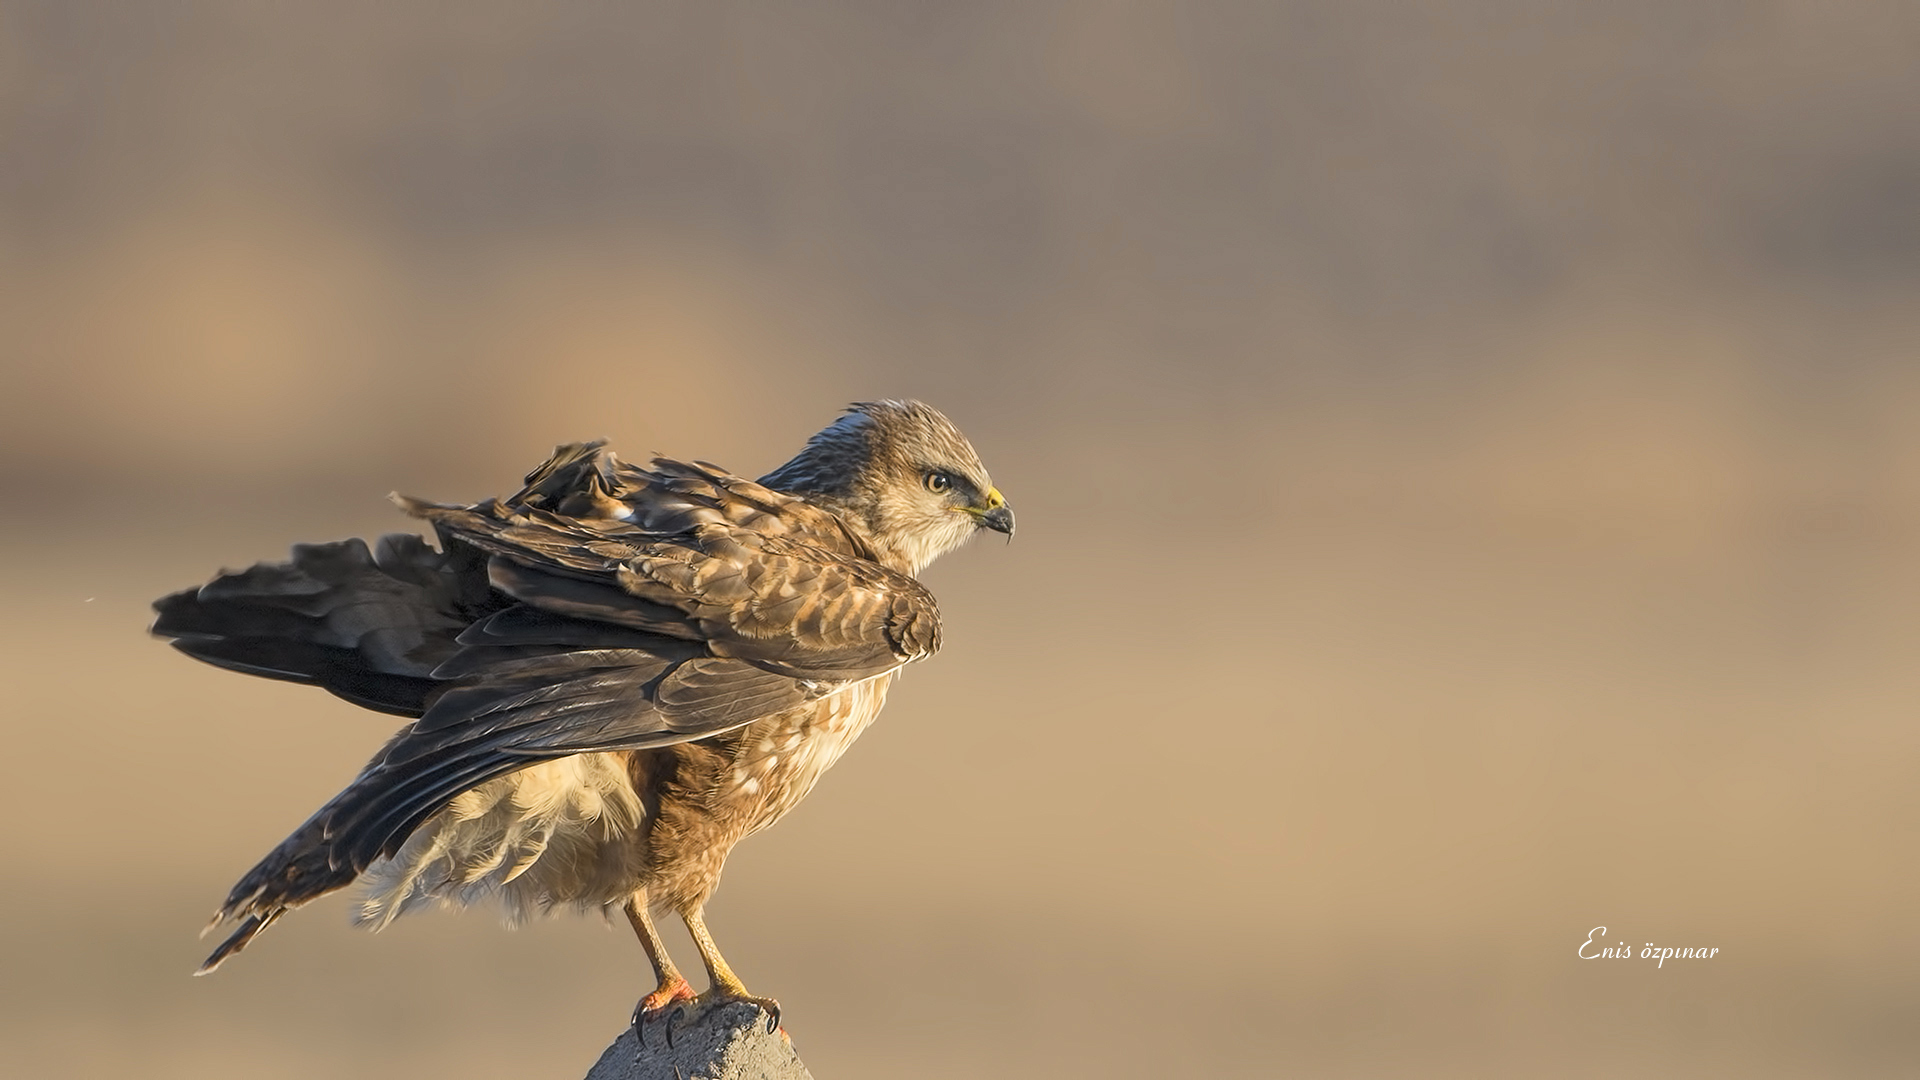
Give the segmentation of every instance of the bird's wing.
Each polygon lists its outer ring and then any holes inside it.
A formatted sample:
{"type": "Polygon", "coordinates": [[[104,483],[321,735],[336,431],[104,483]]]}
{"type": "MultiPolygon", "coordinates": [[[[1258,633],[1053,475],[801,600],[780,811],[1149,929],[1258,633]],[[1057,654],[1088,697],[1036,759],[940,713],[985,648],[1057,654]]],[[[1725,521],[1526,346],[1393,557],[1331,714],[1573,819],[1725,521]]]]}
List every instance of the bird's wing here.
{"type": "Polygon", "coordinates": [[[515,502],[461,507],[402,500],[409,511],[432,521],[444,536],[487,554],[492,586],[520,603],[476,623],[459,637],[463,649],[433,673],[449,687],[389,753],[389,759],[443,753],[455,743],[528,754],[665,745],[726,731],[931,654],[938,646],[939,622],[935,600],[919,583],[847,550],[852,541],[829,513],[708,467],[656,463],[654,471],[604,467],[604,456],[591,450],[556,469],[537,470],[515,502]],[[592,511],[590,516],[574,516],[541,508],[540,504],[592,511]],[[574,484],[554,482],[572,467],[574,484]]]}

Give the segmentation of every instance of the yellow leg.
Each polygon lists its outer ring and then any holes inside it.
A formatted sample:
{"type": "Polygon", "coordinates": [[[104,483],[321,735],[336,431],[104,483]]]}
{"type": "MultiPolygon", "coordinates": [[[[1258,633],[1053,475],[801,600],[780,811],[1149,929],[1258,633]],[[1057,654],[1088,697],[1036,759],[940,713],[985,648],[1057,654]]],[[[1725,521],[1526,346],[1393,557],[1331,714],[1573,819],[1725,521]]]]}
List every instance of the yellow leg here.
{"type": "Polygon", "coordinates": [[[691,987],[674,965],[650,917],[646,893],[643,889],[628,900],[624,910],[656,975],[657,988],[641,999],[634,1010],[633,1023],[637,1038],[641,1038],[642,1022],[678,1001],[691,1000],[694,996],[691,987]]]}
{"type": "Polygon", "coordinates": [[[771,1033],[779,1026],[780,1006],[775,999],[751,995],[726,962],[713,940],[705,924],[702,909],[697,907],[682,913],[682,917],[701,955],[709,977],[710,989],[705,997],[717,1001],[740,1001],[757,1005],[768,1013],[767,1031],[771,1033]]]}

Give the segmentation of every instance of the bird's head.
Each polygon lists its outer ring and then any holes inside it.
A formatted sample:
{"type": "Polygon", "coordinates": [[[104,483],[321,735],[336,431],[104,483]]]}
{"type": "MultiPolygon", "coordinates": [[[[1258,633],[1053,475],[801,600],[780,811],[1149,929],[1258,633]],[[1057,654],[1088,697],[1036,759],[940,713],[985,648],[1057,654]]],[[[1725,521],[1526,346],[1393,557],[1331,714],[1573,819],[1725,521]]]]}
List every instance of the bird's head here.
{"type": "Polygon", "coordinates": [[[811,438],[799,455],[759,481],[774,489],[803,496],[837,513],[888,565],[912,574],[985,528],[1012,536],[1014,516],[968,441],[944,414],[920,402],[890,400],[855,404],[833,424],[811,438]]]}

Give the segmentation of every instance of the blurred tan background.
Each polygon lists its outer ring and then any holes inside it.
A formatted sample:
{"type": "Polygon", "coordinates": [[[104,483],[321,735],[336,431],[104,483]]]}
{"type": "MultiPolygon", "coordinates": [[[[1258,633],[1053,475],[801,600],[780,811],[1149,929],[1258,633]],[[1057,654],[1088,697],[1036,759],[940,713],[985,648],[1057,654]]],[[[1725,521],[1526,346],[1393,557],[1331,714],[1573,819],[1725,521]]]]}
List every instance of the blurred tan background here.
{"type": "Polygon", "coordinates": [[[186,978],[206,946],[192,935],[232,880],[355,772],[393,723],[313,692],[200,667],[143,636],[151,598],[308,541],[406,528],[385,492],[469,500],[505,492],[557,442],[591,436],[761,473],[855,398],[922,396],[967,429],[1020,514],[1016,543],[976,545],[931,569],[949,645],[898,687],[886,716],[792,819],[737,851],[711,916],[748,984],[782,999],[798,1048],[819,1077],[1909,1076],[1920,1051],[1920,894],[1914,873],[1920,692],[1920,38],[1908,3],[1280,3],[119,5],[6,0],[0,10],[0,488],[5,498],[0,1074],[23,1077],[578,1077],[620,1027],[646,979],[628,931],[571,918],[506,933],[488,913],[410,918],[378,938],[349,930],[341,897],[301,912],[212,979],[186,978]],[[1579,961],[1577,947],[1600,924],[1614,941],[1720,948],[1711,962],[1579,961]]]}

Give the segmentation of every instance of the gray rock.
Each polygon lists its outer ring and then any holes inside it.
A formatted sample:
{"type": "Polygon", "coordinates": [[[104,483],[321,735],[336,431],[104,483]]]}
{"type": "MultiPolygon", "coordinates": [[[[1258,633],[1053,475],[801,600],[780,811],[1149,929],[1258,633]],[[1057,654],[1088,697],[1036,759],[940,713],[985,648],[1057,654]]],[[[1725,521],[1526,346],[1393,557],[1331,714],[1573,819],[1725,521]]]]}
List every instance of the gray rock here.
{"type": "Polygon", "coordinates": [[[645,1046],[640,1045],[632,1028],[622,1031],[587,1075],[586,1080],[812,1080],[784,1031],[766,1032],[766,1013],[754,1005],[736,1002],[685,1014],[676,1019],[660,1019],[647,1022],[645,1046]],[[672,1046],[667,1045],[667,1026],[672,1025],[672,1046]]]}

